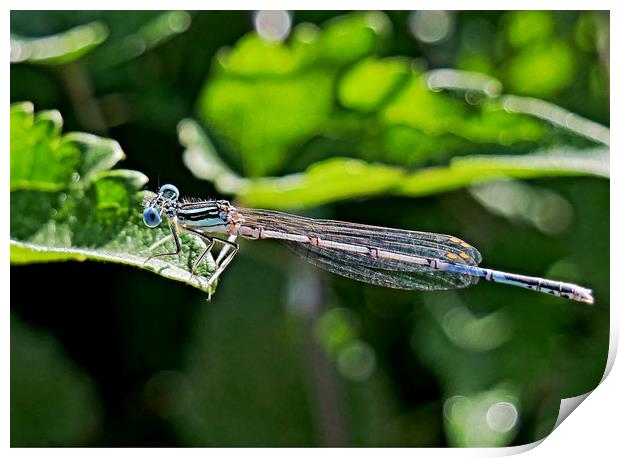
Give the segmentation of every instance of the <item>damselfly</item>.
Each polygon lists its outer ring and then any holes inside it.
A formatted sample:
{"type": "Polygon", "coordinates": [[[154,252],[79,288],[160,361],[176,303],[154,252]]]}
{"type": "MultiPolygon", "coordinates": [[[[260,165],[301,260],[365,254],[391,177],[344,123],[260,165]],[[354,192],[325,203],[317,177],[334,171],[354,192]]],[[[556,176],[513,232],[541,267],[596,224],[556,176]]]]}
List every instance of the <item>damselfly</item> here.
{"type": "Polygon", "coordinates": [[[166,216],[171,234],[153,245],[151,251],[170,240],[174,241],[175,251],[154,255],[149,258],[178,254],[181,249],[180,232],[185,231],[203,240],[206,246],[193,264],[192,273],[217,243],[222,246],[215,261],[216,268],[206,282],[208,287],[220,276],[238,251],[237,236],[249,239],[274,239],[282,242],[309,262],[328,271],[363,282],[393,288],[415,290],[442,290],[467,287],[476,283],[480,279],[522,287],[591,304],[593,300],[591,290],[569,283],[503,272],[478,266],[482,256],[474,247],[458,238],[448,235],[387,228],[338,221],[313,219],[274,211],[242,208],[237,208],[225,200],[179,200],[179,191],[175,186],[168,184],[161,187],[155,197],[146,201],[143,216],[144,223],[153,229],[162,222],[162,215],[166,216]],[[225,240],[214,235],[218,233],[229,235],[225,240]]]}

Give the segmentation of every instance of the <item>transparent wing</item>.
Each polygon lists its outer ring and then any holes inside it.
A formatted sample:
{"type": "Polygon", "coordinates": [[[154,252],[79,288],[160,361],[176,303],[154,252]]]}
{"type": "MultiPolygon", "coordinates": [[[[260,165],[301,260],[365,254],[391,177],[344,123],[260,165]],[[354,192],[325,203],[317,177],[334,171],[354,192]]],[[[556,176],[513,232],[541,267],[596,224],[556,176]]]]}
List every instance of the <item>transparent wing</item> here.
{"type": "MultiPolygon", "coordinates": [[[[387,228],[328,220],[318,220],[266,210],[238,209],[244,220],[242,225],[290,234],[301,235],[370,248],[427,259],[434,259],[457,264],[476,266],[481,260],[480,254],[474,247],[455,237],[447,235],[387,228]]],[[[462,273],[434,270],[427,266],[413,263],[373,257],[366,254],[315,246],[305,243],[283,241],[289,248],[315,266],[343,276],[368,283],[394,288],[405,289],[433,290],[462,288],[476,283],[479,278],[462,273]]]]}
{"type": "Polygon", "coordinates": [[[319,248],[293,242],[282,242],[308,262],[318,267],[348,278],[376,285],[399,289],[424,290],[442,290],[466,287],[476,283],[479,278],[451,272],[433,270],[416,265],[392,262],[373,262],[373,259],[366,256],[319,248]]]}

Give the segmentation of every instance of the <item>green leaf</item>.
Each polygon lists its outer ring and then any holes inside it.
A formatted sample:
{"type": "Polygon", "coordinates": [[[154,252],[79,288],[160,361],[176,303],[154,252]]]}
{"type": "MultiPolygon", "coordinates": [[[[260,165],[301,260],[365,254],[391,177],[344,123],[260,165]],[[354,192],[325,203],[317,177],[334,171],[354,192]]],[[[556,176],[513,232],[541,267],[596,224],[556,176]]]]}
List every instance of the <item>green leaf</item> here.
{"type": "Polygon", "coordinates": [[[327,69],[308,65],[316,60],[315,37],[314,30],[303,24],[296,29],[290,45],[264,40],[253,32],[242,37],[232,49],[219,52],[213,77],[207,81],[199,100],[201,117],[229,147],[243,170],[250,176],[258,176],[276,172],[286,160],[289,150],[299,145],[315,134],[328,117],[332,106],[333,77],[327,69]]]}
{"type": "Polygon", "coordinates": [[[319,40],[319,52],[322,59],[326,61],[340,66],[352,63],[376,51],[391,34],[391,24],[388,18],[383,12],[358,12],[337,17],[327,22],[324,27],[319,40]]]}
{"type": "MultiPolygon", "coordinates": [[[[519,155],[497,154],[471,155],[454,157],[448,165],[422,168],[412,171],[405,168],[347,158],[332,158],[316,162],[303,172],[279,177],[244,178],[237,175],[220,159],[208,138],[197,123],[185,119],[179,126],[180,141],[186,147],[183,160],[196,177],[213,182],[220,193],[235,195],[244,205],[271,208],[296,208],[316,206],[345,199],[388,194],[420,196],[449,191],[480,183],[510,178],[525,179],[558,176],[594,176],[609,179],[609,148],[602,147],[579,150],[567,147],[560,147],[545,151],[519,155]]],[[[413,140],[416,130],[398,135],[410,135],[413,140]]],[[[586,129],[594,136],[591,125],[585,125],[586,129]]],[[[399,130],[407,129],[404,125],[399,130]]]]}
{"type": "Polygon", "coordinates": [[[61,64],[75,61],[95,48],[105,41],[108,35],[107,27],[98,21],[78,26],[64,32],[44,37],[34,38],[29,38],[11,35],[11,63],[26,62],[44,64],[61,64]]]}
{"type": "Polygon", "coordinates": [[[430,136],[452,134],[470,142],[479,143],[492,143],[502,145],[514,144],[520,142],[540,142],[547,134],[546,127],[542,122],[527,116],[507,112],[498,100],[491,98],[484,98],[476,105],[470,105],[454,97],[448,92],[440,92],[430,89],[428,83],[429,75],[413,76],[408,84],[380,114],[382,121],[388,125],[404,124],[421,131],[430,136]]]}
{"type": "Polygon", "coordinates": [[[537,41],[543,41],[549,38],[554,32],[554,19],[552,13],[548,11],[516,11],[507,14],[506,17],[508,38],[512,46],[516,48],[520,48],[537,41]]]}
{"type": "Polygon", "coordinates": [[[483,182],[509,178],[527,179],[551,176],[588,176],[609,177],[609,150],[602,149],[589,152],[571,152],[557,151],[541,154],[517,155],[490,155],[461,157],[453,159],[448,167],[428,167],[411,173],[404,169],[350,159],[331,159],[314,164],[303,173],[276,178],[266,178],[251,180],[236,195],[245,205],[274,208],[288,208],[314,206],[344,199],[385,194],[394,194],[412,196],[422,196],[456,189],[483,182]]]}
{"type": "Polygon", "coordinates": [[[609,149],[602,148],[596,150],[579,152],[558,150],[549,152],[523,155],[496,155],[470,156],[454,158],[448,167],[435,167],[422,169],[410,175],[400,183],[395,193],[412,196],[419,196],[448,191],[483,182],[512,178],[528,179],[552,176],[593,176],[609,178],[609,149]]]}
{"type": "MultiPolygon", "coordinates": [[[[295,28],[289,44],[264,40],[254,33],[250,33],[241,38],[232,49],[223,49],[218,54],[212,75],[205,83],[199,102],[200,115],[204,121],[230,151],[239,167],[249,176],[261,176],[276,173],[290,160],[294,159],[295,151],[308,140],[321,133],[333,110],[336,79],[342,67],[376,51],[390,32],[391,25],[384,13],[362,12],[342,16],[328,22],[321,30],[304,23],[295,28]]],[[[387,73],[394,73],[391,66],[387,73]]]]}
{"type": "MultiPolygon", "coordinates": [[[[591,142],[609,146],[610,133],[609,128],[571,112],[559,106],[541,99],[511,95],[500,95],[502,87],[499,81],[485,74],[449,69],[428,71],[425,76],[429,89],[435,92],[442,91],[462,91],[465,95],[465,99],[475,103],[480,96],[488,98],[485,102],[488,108],[495,110],[504,110],[507,115],[516,114],[527,115],[527,117],[513,117],[516,128],[523,119],[530,121],[529,117],[542,121],[550,127],[556,128],[557,132],[547,129],[547,136],[543,139],[557,144],[561,142],[556,134],[560,131],[564,131],[575,137],[581,137],[591,142]]],[[[504,136],[498,139],[503,143],[508,143],[510,140],[504,136]]]]}
{"type": "Polygon", "coordinates": [[[406,59],[394,57],[378,59],[375,55],[390,32],[390,22],[384,14],[361,12],[337,17],[318,28],[306,25],[296,27],[288,44],[263,41],[256,33],[244,36],[232,50],[220,51],[213,76],[207,81],[200,102],[201,114],[231,165],[227,163],[197,124],[184,120],[185,163],[197,177],[211,181],[221,193],[232,194],[247,205],[283,208],[314,206],[343,199],[382,194],[423,195],[447,191],[485,181],[572,175],[609,176],[609,149],[596,147],[609,144],[609,129],[542,100],[502,94],[502,83],[489,75],[442,68],[422,74],[406,59]],[[284,176],[271,176],[287,168],[305,172],[284,176]]]}
{"type": "Polygon", "coordinates": [[[280,42],[263,40],[257,33],[249,33],[241,38],[232,49],[223,49],[218,54],[217,64],[219,71],[240,76],[251,77],[285,75],[299,69],[305,62],[305,54],[300,47],[287,46],[280,42]]]}
{"type": "Polygon", "coordinates": [[[338,91],[340,101],[344,107],[363,112],[371,112],[378,108],[406,77],[409,73],[410,65],[409,60],[402,58],[390,58],[379,60],[372,58],[368,58],[354,65],[340,80],[338,91]]]}
{"type": "Polygon", "coordinates": [[[277,208],[308,207],[353,197],[368,196],[385,193],[398,184],[405,174],[404,169],[376,164],[369,164],[363,161],[352,159],[335,158],[313,164],[304,173],[275,178],[261,178],[249,181],[237,197],[243,204],[259,207],[277,208]]]}
{"type": "Polygon", "coordinates": [[[274,172],[280,168],[287,158],[290,149],[297,146],[315,134],[328,117],[332,107],[332,96],[333,78],[325,70],[318,68],[284,75],[272,74],[249,79],[224,72],[208,82],[200,100],[201,113],[206,123],[217,131],[238,154],[238,158],[247,174],[253,176],[259,176],[274,172]]]}
{"type": "Polygon", "coordinates": [[[38,113],[36,126],[32,115],[33,107],[30,103],[24,103],[11,106],[11,159],[10,164],[11,190],[56,191],[68,187],[73,178],[73,173],[77,170],[79,161],[79,150],[73,143],[60,141],[59,133],[62,127],[62,120],[58,111],[49,111],[38,113]]]}
{"type": "Polygon", "coordinates": [[[514,57],[509,64],[509,76],[510,86],[513,92],[548,98],[567,88],[572,83],[576,69],[577,63],[571,47],[566,42],[558,40],[553,41],[549,40],[526,48],[514,57]]]}
{"type": "MultiPolygon", "coordinates": [[[[210,294],[214,288],[206,289],[204,276],[214,269],[212,258],[198,268],[195,276],[190,275],[192,263],[204,248],[194,238],[182,234],[183,250],[179,255],[153,259],[146,263],[150,245],[170,234],[166,226],[151,230],[143,224],[141,216],[143,200],[153,194],[140,190],[149,179],[135,170],[109,169],[125,156],[116,141],[80,133],[61,134],[62,120],[58,112],[42,112],[35,115],[32,103],[20,103],[11,106],[11,262],[20,264],[69,260],[99,260],[131,265],[156,272],[165,277],[185,282],[210,294]]],[[[170,242],[155,252],[166,252],[172,249],[170,242]]]]}
{"type": "Polygon", "coordinates": [[[148,21],[134,32],[123,37],[123,39],[112,43],[101,51],[99,58],[100,63],[98,68],[105,68],[124,63],[148,52],[160,45],[167,42],[178,35],[188,30],[191,24],[191,18],[190,14],[184,11],[167,11],[159,14],[148,21]]]}

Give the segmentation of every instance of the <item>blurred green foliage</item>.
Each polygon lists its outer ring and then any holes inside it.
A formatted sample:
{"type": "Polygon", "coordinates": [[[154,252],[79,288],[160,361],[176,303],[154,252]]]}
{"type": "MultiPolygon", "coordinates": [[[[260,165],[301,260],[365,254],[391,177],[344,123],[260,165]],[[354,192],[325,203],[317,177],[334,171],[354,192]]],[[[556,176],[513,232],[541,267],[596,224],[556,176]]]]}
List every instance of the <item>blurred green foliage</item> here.
{"type": "MultiPolygon", "coordinates": [[[[576,146],[593,148],[599,144],[588,136],[589,131],[601,127],[586,120],[577,127],[569,123],[570,112],[553,125],[545,116],[547,111],[556,109],[545,106],[523,114],[518,108],[533,104],[516,96],[500,97],[502,83],[488,76],[455,71],[422,72],[411,59],[400,57],[379,58],[375,55],[390,35],[389,21],[381,12],[345,15],[319,29],[301,24],[294,29],[287,43],[265,41],[254,33],[243,36],[232,49],[219,51],[211,77],[205,82],[199,106],[200,114],[233,166],[213,172],[214,151],[205,131],[187,119],[179,128],[180,141],[188,148],[185,162],[196,176],[214,181],[220,191],[234,194],[247,205],[285,208],[315,205],[343,198],[386,193],[420,195],[456,188],[484,180],[512,177],[525,178],[550,175],[579,174],[609,175],[607,147],[589,156],[584,150],[573,156],[576,146]],[[494,152],[455,163],[448,169],[434,167],[411,173],[409,167],[444,163],[451,155],[473,152],[494,152]],[[234,170],[241,170],[242,176],[272,175],[308,162],[305,173],[286,177],[245,180],[234,170]],[[359,158],[355,161],[329,158],[310,163],[319,148],[334,155],[359,158]],[[350,54],[333,52],[339,47],[350,49],[350,54]],[[382,165],[366,164],[360,160],[381,161],[382,165]],[[219,187],[224,172],[229,178],[219,187]],[[385,162],[402,168],[385,168],[385,162]],[[521,153],[512,159],[505,153],[521,153]]],[[[556,64],[552,52],[547,61],[556,64]]]]}
{"type": "Polygon", "coordinates": [[[72,361],[66,357],[53,337],[44,332],[30,328],[19,319],[11,315],[11,387],[20,387],[12,390],[11,403],[11,445],[19,447],[78,445],[92,438],[101,419],[101,407],[92,380],[72,361]]]}
{"type": "MultiPolygon", "coordinates": [[[[560,399],[592,390],[600,379],[607,357],[609,283],[609,17],[599,12],[299,12],[292,13],[293,26],[283,42],[266,36],[249,12],[14,12],[11,16],[11,100],[18,103],[11,108],[11,228],[12,292],[12,350],[41,356],[37,364],[11,366],[11,440],[13,445],[223,445],[498,446],[531,442],[547,435],[555,424],[560,399]],[[155,183],[175,182],[184,194],[200,197],[221,193],[244,205],[301,209],[315,216],[455,234],[478,246],[488,265],[592,286],[598,306],[587,308],[554,298],[487,283],[464,291],[427,294],[388,290],[320,274],[269,243],[247,243],[222,280],[213,304],[205,306],[205,294],[134,269],[87,264],[34,265],[41,261],[99,259],[144,267],[145,249],[167,231],[142,228],[139,209],[146,176],[134,171],[110,170],[123,155],[116,141],[124,146],[127,167],[148,174],[155,183]],[[36,325],[47,327],[64,346],[36,336],[36,325]],[[41,309],[59,284],[66,292],[62,301],[41,309]],[[45,382],[57,374],[77,395],[68,398],[66,387],[45,382]],[[97,134],[61,134],[61,121],[59,109],[70,129],[97,134]],[[28,288],[35,275],[42,287],[28,288]]],[[[145,267],[186,282],[188,263],[198,248],[185,238],[188,254],[145,267]]],[[[280,13],[270,24],[287,26],[280,13]]]]}
{"type": "Polygon", "coordinates": [[[88,24],[77,26],[69,30],[54,35],[38,38],[26,38],[11,34],[11,62],[24,62],[46,64],[64,64],[78,59],[105,41],[107,37],[107,29],[102,23],[94,22],[88,24]]]}

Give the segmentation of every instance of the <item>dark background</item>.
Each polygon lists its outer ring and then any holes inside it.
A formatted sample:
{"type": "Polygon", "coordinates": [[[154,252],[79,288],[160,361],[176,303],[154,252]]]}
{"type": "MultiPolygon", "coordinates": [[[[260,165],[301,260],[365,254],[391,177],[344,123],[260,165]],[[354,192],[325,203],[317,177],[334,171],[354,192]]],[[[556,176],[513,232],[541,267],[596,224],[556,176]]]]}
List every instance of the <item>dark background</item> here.
{"type": "MultiPolygon", "coordinates": [[[[526,221],[494,214],[464,189],[423,198],[385,197],[348,200],[313,210],[315,216],[453,234],[471,242],[484,254],[484,265],[509,271],[566,278],[594,289],[598,304],[593,308],[524,290],[486,283],[463,291],[428,293],[395,291],[361,284],[306,267],[282,246],[268,242],[242,242],[241,252],[224,275],[211,303],[201,292],[138,269],[109,264],[71,262],[11,267],[12,365],[11,441],[13,445],[163,446],[301,446],[334,445],[389,446],[503,445],[528,443],[547,435],[555,422],[560,399],[593,390],[602,375],[607,358],[609,286],[609,183],[598,178],[537,179],[529,184],[560,196],[572,208],[572,220],[560,233],[546,234],[526,221]],[[487,432],[484,412],[499,401],[518,411],[517,425],[504,432],[487,432]],[[457,413],[447,414],[453,402],[461,402],[457,413]]],[[[209,75],[215,54],[253,29],[251,12],[192,12],[190,28],[142,54],[112,66],[107,61],[121,49],[124,38],[161,13],[153,12],[12,12],[11,31],[22,36],[43,36],[97,19],[110,29],[106,43],[79,61],[92,95],[104,109],[104,123],[87,118],[76,105],[72,77],[54,65],[19,64],[11,65],[11,101],[31,100],[37,109],[58,109],[65,118],[64,131],[88,131],[118,140],[127,156],[122,167],[142,171],[156,183],[176,183],[187,195],[217,196],[211,184],[196,179],[184,165],[175,127],[182,118],[197,117],[197,97],[209,75]],[[129,109],[120,113],[105,110],[117,99],[129,109]]],[[[608,17],[601,13],[551,12],[555,34],[569,45],[576,63],[567,83],[544,94],[530,94],[511,79],[505,65],[517,53],[504,43],[511,12],[454,12],[451,34],[438,45],[423,44],[409,30],[409,12],[388,12],[394,36],[381,55],[403,55],[422,60],[428,68],[473,66],[460,44],[467,29],[484,30],[490,72],[504,83],[506,92],[541,97],[603,124],[609,125],[608,85],[591,81],[609,72],[604,50],[578,47],[581,22],[592,21],[596,44],[608,37],[608,17]]],[[[293,12],[293,25],[308,21],[319,25],[343,12],[293,12]]],[[[298,171],[294,163],[281,174],[298,171]]]]}

